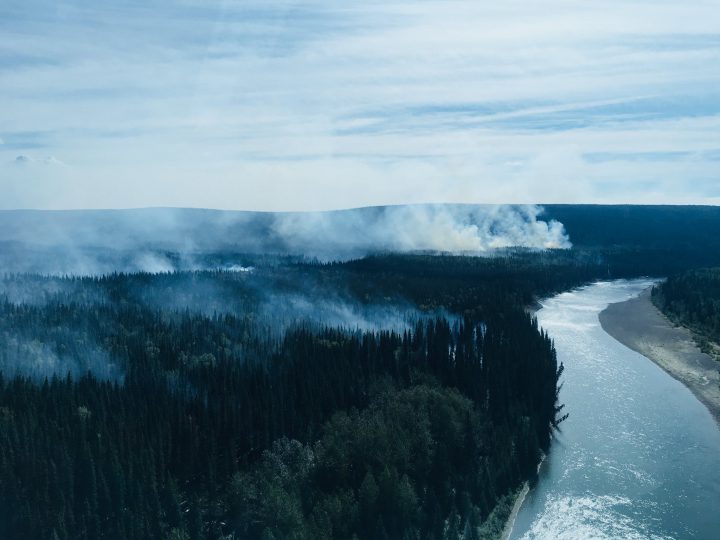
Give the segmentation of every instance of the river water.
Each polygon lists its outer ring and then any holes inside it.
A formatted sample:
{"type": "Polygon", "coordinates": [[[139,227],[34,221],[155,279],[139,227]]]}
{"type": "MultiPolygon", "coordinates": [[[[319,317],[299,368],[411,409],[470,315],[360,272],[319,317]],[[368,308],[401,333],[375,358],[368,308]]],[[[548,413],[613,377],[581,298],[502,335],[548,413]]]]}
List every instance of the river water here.
{"type": "Polygon", "coordinates": [[[548,299],[537,314],[541,325],[555,341],[558,357],[565,365],[561,398],[571,416],[563,423],[539,472],[538,479],[521,506],[510,539],[545,539],[552,540],[677,538],[720,539],[720,431],[707,409],[682,385],[649,360],[620,344],[602,330],[597,316],[607,305],[634,297],[652,283],[647,281],[635,280],[598,283],[548,299]]]}

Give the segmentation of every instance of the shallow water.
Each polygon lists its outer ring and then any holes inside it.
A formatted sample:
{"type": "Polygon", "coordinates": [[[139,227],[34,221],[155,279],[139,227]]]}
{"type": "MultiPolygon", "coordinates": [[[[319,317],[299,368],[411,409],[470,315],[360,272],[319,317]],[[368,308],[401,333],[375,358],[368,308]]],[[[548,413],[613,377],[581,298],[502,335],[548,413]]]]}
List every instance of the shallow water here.
{"type": "Polygon", "coordinates": [[[707,409],[682,385],[649,360],[620,344],[602,330],[597,316],[607,305],[634,297],[652,283],[644,280],[599,283],[548,299],[537,314],[540,323],[555,341],[558,357],[565,365],[561,398],[570,416],[563,424],[540,471],[537,483],[532,487],[519,512],[510,539],[553,539],[551,540],[677,538],[720,539],[720,431],[707,409]]]}

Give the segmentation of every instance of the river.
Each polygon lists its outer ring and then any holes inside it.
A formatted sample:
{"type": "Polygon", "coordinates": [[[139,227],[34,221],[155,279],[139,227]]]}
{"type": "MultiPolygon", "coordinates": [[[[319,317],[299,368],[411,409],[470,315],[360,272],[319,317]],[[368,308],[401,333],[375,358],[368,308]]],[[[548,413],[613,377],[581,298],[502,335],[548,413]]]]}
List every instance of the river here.
{"type": "Polygon", "coordinates": [[[646,358],[620,344],[602,330],[597,316],[607,305],[634,297],[652,283],[644,280],[598,283],[545,300],[537,314],[540,324],[554,340],[559,359],[565,366],[561,399],[570,415],[553,441],[548,455],[540,468],[538,477],[520,508],[510,539],[582,540],[587,539],[720,539],[720,430],[708,411],[688,389],[646,358]]]}

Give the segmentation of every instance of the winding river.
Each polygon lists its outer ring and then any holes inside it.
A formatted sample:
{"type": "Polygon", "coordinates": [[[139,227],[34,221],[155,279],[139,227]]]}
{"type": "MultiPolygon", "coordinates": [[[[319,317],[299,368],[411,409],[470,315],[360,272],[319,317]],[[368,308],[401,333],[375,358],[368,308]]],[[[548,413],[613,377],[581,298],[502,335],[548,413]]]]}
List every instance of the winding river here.
{"type": "Polygon", "coordinates": [[[566,364],[561,399],[571,416],[564,423],[539,471],[538,479],[523,502],[510,535],[511,539],[581,540],[586,539],[720,539],[720,430],[708,411],[687,389],[646,358],[620,344],[602,330],[597,316],[607,305],[634,297],[652,283],[642,280],[598,283],[546,300],[537,315],[541,326],[554,338],[559,360],[566,364]]]}

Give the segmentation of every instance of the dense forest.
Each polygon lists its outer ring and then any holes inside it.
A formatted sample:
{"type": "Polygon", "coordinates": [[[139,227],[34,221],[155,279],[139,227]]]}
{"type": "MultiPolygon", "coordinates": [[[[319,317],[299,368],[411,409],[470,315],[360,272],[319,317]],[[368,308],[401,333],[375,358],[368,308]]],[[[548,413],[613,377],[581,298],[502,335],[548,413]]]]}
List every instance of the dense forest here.
{"type": "MultiPolygon", "coordinates": [[[[720,217],[714,209],[547,206],[546,216],[564,221],[574,243],[573,249],[495,249],[490,257],[421,252],[394,254],[381,251],[339,260],[288,251],[285,239],[273,236],[273,215],[245,215],[238,225],[259,229],[244,244],[221,250],[178,251],[176,245],[118,246],[29,246],[8,236],[0,248],[0,263],[7,274],[0,276],[0,539],[83,539],[358,538],[497,538],[517,488],[533,475],[565,413],[557,398],[562,372],[551,341],[528,311],[541,298],[598,279],[675,274],[694,267],[720,264],[717,238],[708,235],[720,217]],[[147,265],[159,267],[151,273],[136,270],[147,265]]],[[[718,271],[683,273],[655,291],[654,301],[709,337],[718,335],[718,271]]],[[[202,240],[212,247],[221,227],[212,211],[189,212],[188,232],[199,218],[211,229],[202,240]]],[[[17,229],[31,236],[55,216],[26,214],[17,229]]],[[[89,217],[72,213],[60,216],[81,232],[89,217]]],[[[103,230],[110,235],[123,221],[111,214],[103,230]]],[[[132,215],[143,224],[144,210],[132,215]]]]}
{"type": "Polygon", "coordinates": [[[664,282],[653,288],[652,295],[653,302],[673,321],[693,330],[695,336],[702,350],[720,359],[720,351],[718,345],[720,341],[720,267],[691,270],[670,277],[664,282]]]}
{"type": "Polygon", "coordinates": [[[496,234],[509,236],[503,246],[529,246],[522,241],[554,221],[563,224],[573,255],[603,267],[603,277],[627,277],[641,275],[669,276],[687,269],[720,265],[720,206],[595,205],[545,205],[541,207],[507,207],[449,204],[359,208],[345,211],[306,213],[234,212],[210,210],[166,208],[102,211],[0,211],[0,268],[3,273],[106,274],[115,271],[133,272],[232,268],[257,258],[265,262],[278,255],[289,257],[317,257],[323,261],[352,259],[395,252],[438,252],[470,250],[463,254],[478,255],[473,246],[453,246],[451,237],[477,238],[486,248],[496,234]],[[435,242],[422,242],[425,237],[435,238],[435,242]],[[415,242],[401,241],[407,236],[415,242]]]}
{"type": "Polygon", "coordinates": [[[714,266],[720,266],[720,237],[717,233],[720,228],[720,206],[622,205],[546,205],[544,218],[552,218],[561,221],[568,231],[573,244],[573,252],[589,257],[593,254],[606,263],[610,277],[630,277],[642,275],[665,277],[695,268],[714,266]]]}
{"type": "Polygon", "coordinates": [[[551,342],[524,308],[528,300],[586,279],[584,266],[569,266],[561,273],[557,261],[530,265],[528,253],[515,258],[477,259],[460,257],[392,256],[332,264],[277,262],[245,271],[126,274],[82,278],[9,275],[1,281],[0,341],[0,538],[404,538],[480,537],[489,533],[487,518],[534,471],[561,416],[556,387],[562,372],[551,342]],[[325,306],[314,320],[306,304],[325,306]],[[391,311],[403,316],[382,318],[391,311]]]}

